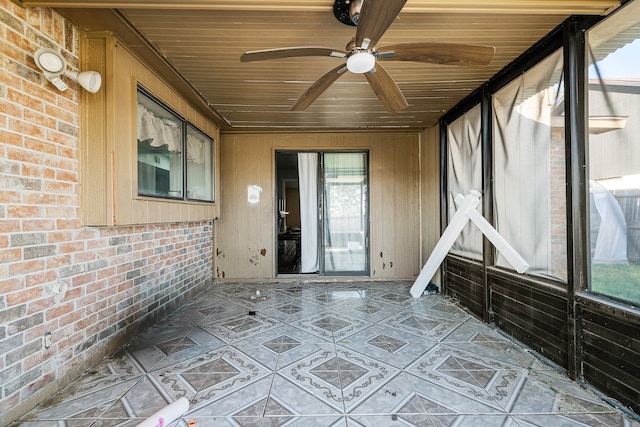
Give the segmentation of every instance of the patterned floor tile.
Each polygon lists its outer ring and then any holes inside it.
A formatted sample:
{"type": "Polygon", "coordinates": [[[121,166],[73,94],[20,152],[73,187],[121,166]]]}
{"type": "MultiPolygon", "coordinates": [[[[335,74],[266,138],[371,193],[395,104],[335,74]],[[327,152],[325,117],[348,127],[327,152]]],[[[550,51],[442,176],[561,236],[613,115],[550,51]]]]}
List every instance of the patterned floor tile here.
{"type": "Polygon", "coordinates": [[[272,329],[284,326],[283,322],[277,320],[260,314],[252,315],[248,311],[247,313],[231,317],[226,319],[213,321],[206,320],[202,322],[201,327],[220,339],[228,343],[239,341],[248,337],[266,332],[272,329]]]}
{"type": "Polygon", "coordinates": [[[504,409],[487,394],[482,392],[472,393],[468,393],[464,388],[444,387],[437,383],[408,373],[405,373],[416,394],[425,408],[425,413],[430,414],[440,414],[448,412],[454,414],[505,414],[504,409]]]}
{"type": "Polygon", "coordinates": [[[134,427],[150,414],[184,395],[191,403],[184,417],[164,427],[188,427],[188,421],[196,421],[198,426],[269,427],[273,426],[336,427],[381,426],[460,427],[481,426],[522,427],[601,426],[640,427],[640,423],[634,422],[519,345],[473,317],[450,300],[439,295],[412,298],[409,293],[412,281],[335,281],[319,283],[308,281],[267,284],[256,283],[218,284],[202,292],[178,310],[141,335],[115,355],[107,359],[11,427],[134,427]]]}
{"type": "Polygon", "coordinates": [[[437,342],[424,338],[422,338],[383,326],[374,325],[337,342],[337,345],[368,356],[380,361],[387,363],[397,368],[404,369],[436,345],[437,342]]]}
{"type": "Polygon", "coordinates": [[[459,326],[459,322],[450,320],[445,320],[431,316],[427,314],[417,314],[406,310],[393,315],[378,323],[381,325],[403,332],[421,337],[426,339],[438,341],[442,340],[459,326]]]}
{"type": "Polygon", "coordinates": [[[292,417],[307,416],[334,416],[338,417],[343,416],[344,411],[326,403],[323,399],[319,399],[315,393],[300,387],[289,379],[281,375],[275,375],[272,387],[265,409],[265,416],[287,415],[292,417]]]}
{"type": "Polygon", "coordinates": [[[501,361],[446,345],[435,346],[406,370],[417,376],[495,407],[496,404],[508,411],[512,405],[522,384],[526,379],[529,371],[520,367],[520,365],[501,361]]]}
{"type": "MultiPolygon", "coordinates": [[[[584,389],[557,372],[531,372],[527,377],[515,396],[510,409],[513,414],[556,414],[561,413],[568,414],[610,414],[616,411],[599,399],[592,393],[584,389]]],[[[576,418],[572,415],[571,418],[576,418]]]]}
{"type": "Polygon", "coordinates": [[[173,364],[199,356],[226,346],[225,342],[199,327],[162,330],[153,329],[132,343],[127,349],[128,354],[147,372],[164,368],[173,364]]]}
{"type": "Polygon", "coordinates": [[[278,371],[278,374],[287,379],[292,383],[312,393],[319,399],[338,410],[344,411],[354,406],[364,398],[398,373],[397,369],[391,366],[354,352],[339,348],[334,351],[323,350],[309,356],[278,371]]]}
{"type": "MultiPolygon", "coordinates": [[[[266,406],[266,400],[271,390],[274,378],[272,373],[253,382],[237,383],[227,383],[227,385],[235,386],[233,392],[223,389],[219,396],[212,395],[208,398],[204,398],[191,407],[185,418],[198,420],[204,417],[219,417],[232,418],[236,416],[246,418],[247,408],[257,405],[262,405],[262,412],[266,406]]],[[[201,399],[206,395],[200,394],[201,399]]],[[[253,408],[254,414],[257,409],[253,408]]]]}
{"type": "Polygon", "coordinates": [[[322,338],[326,340],[333,340],[338,341],[363,329],[371,325],[373,323],[331,311],[325,311],[292,323],[291,325],[322,338]]]}
{"type": "Polygon", "coordinates": [[[440,416],[436,415],[414,414],[392,414],[394,415],[376,416],[352,416],[348,418],[349,427],[392,426],[431,427],[519,427],[513,419],[504,415],[489,416],[451,415],[444,415],[440,416]]]}
{"type": "Polygon", "coordinates": [[[632,420],[620,414],[555,414],[551,415],[537,414],[514,416],[516,422],[518,427],[613,427],[639,427],[640,423],[632,420]]]}
{"type": "Polygon", "coordinates": [[[51,421],[84,418],[96,419],[140,381],[144,377],[139,377],[134,379],[129,379],[121,382],[117,382],[105,387],[99,389],[93,392],[76,395],[65,390],[43,405],[39,410],[28,415],[24,420],[47,420],[51,421]]]}

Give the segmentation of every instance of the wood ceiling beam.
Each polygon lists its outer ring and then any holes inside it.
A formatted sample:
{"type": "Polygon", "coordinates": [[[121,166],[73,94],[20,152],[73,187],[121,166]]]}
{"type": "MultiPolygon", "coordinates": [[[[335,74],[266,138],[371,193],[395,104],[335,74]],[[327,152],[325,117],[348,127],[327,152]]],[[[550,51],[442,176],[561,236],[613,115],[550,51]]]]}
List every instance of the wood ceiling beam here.
{"type": "MultiPolygon", "coordinates": [[[[157,9],[226,10],[283,11],[322,11],[333,6],[331,0],[185,0],[180,1],[172,0],[12,0],[17,4],[27,7],[78,8],[157,9]]],[[[403,13],[411,12],[432,13],[471,13],[494,14],[526,13],[545,14],[592,14],[603,15],[609,13],[620,5],[620,0],[460,0],[410,0],[404,8],[403,13]]]]}

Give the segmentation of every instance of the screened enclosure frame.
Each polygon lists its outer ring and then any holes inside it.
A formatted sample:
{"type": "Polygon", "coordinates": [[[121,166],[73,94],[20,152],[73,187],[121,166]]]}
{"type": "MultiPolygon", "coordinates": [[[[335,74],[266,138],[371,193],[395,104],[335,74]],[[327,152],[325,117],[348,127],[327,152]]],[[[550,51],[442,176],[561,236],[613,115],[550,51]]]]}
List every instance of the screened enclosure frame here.
{"type": "Polygon", "coordinates": [[[444,293],[455,297],[485,322],[494,324],[533,349],[545,360],[566,372],[569,377],[612,397],[611,402],[639,420],[640,407],[633,395],[624,395],[624,383],[632,384],[640,378],[628,380],[606,368],[613,363],[593,354],[594,342],[612,342],[638,339],[637,327],[640,323],[640,311],[636,305],[589,291],[590,275],[588,146],[588,129],[589,123],[587,107],[588,82],[586,52],[586,31],[607,17],[572,16],[449,111],[440,119],[440,198],[441,202],[440,217],[442,232],[446,227],[450,210],[449,179],[449,126],[479,104],[481,112],[482,194],[481,214],[492,224],[496,226],[495,205],[493,111],[492,97],[501,89],[543,61],[555,52],[562,50],[564,94],[564,144],[566,219],[566,281],[525,273],[521,274],[496,266],[496,251],[488,240],[483,238],[481,261],[450,253],[442,267],[442,284],[444,293]],[[543,310],[551,305],[557,308],[557,316],[550,328],[561,331],[559,342],[555,348],[534,332],[527,333],[526,326],[541,319],[523,312],[519,307],[543,310]],[[496,297],[504,294],[512,306],[505,310],[504,302],[496,297]],[[618,382],[616,386],[608,386],[608,382],[618,382]]]}

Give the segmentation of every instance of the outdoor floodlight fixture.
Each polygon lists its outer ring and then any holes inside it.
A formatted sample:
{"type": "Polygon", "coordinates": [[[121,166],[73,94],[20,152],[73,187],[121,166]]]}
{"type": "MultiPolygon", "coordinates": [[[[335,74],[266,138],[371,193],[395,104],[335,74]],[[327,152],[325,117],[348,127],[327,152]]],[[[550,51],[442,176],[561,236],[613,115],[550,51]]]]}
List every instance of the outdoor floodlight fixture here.
{"type": "Polygon", "coordinates": [[[100,73],[93,71],[87,71],[79,72],[68,70],[66,61],[60,53],[52,49],[46,48],[39,48],[34,55],[34,60],[37,66],[42,70],[45,77],[60,91],[64,91],[69,88],[60,77],[63,75],[75,81],[86,90],[91,93],[95,93],[100,89],[102,80],[100,73]]]}

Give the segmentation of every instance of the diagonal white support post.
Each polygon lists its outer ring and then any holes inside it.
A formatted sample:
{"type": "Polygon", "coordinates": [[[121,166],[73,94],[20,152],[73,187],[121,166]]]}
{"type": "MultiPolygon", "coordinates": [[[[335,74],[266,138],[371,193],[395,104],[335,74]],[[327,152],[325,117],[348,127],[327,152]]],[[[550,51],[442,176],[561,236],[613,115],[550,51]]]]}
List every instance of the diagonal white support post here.
{"type": "Polygon", "coordinates": [[[529,267],[528,263],[515,250],[480,213],[475,210],[468,212],[468,217],[482,232],[511,265],[518,273],[524,273],[529,267]]]}
{"type": "Polygon", "coordinates": [[[458,208],[426,263],[410,290],[411,295],[416,298],[422,295],[429,282],[434,275],[469,219],[474,223],[513,267],[518,273],[522,273],[530,267],[526,262],[476,209],[480,201],[480,192],[472,191],[464,198],[461,194],[456,197],[455,202],[458,208]]]}
{"type": "Polygon", "coordinates": [[[480,201],[480,194],[474,191],[465,197],[460,206],[452,218],[432,252],[430,256],[410,290],[411,295],[416,298],[421,296],[442,262],[453,245],[458,236],[465,226],[469,218],[467,214],[469,210],[475,210],[480,201]]]}

